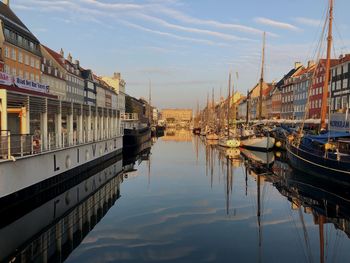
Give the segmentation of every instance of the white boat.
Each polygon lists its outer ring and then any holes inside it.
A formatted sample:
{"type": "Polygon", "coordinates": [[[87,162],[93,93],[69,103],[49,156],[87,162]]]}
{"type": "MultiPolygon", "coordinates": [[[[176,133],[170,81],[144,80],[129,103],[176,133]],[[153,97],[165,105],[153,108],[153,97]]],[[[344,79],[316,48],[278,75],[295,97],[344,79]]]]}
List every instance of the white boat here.
{"type": "Polygon", "coordinates": [[[271,151],[275,144],[275,139],[272,137],[262,136],[260,137],[250,137],[241,141],[241,147],[248,149],[260,151],[271,151]]]}

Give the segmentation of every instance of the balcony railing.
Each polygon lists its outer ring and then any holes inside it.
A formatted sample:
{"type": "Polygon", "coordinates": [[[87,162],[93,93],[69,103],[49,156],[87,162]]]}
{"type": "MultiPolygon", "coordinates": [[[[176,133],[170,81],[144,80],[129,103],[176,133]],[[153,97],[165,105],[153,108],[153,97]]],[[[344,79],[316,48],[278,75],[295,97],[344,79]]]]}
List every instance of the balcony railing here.
{"type": "Polygon", "coordinates": [[[49,133],[45,141],[42,135],[22,134],[11,134],[10,131],[1,131],[0,140],[0,160],[16,160],[16,158],[26,156],[53,151],[53,150],[66,148],[92,142],[97,142],[102,140],[111,139],[119,136],[123,136],[124,132],[124,126],[111,131],[104,130],[97,134],[92,131],[88,132],[84,132],[80,139],[76,132],[70,133],[63,133],[59,134],[53,133],[49,133]]]}

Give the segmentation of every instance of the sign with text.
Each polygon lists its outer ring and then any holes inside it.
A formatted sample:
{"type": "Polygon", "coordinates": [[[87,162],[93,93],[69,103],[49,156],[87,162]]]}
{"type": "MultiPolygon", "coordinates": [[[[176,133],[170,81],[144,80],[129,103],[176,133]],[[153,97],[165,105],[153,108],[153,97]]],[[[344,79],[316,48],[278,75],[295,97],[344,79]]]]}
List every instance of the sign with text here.
{"type": "Polygon", "coordinates": [[[332,113],[331,116],[329,126],[331,131],[337,131],[342,132],[349,131],[350,129],[350,123],[349,119],[350,119],[348,115],[350,114],[338,113],[332,113]]]}
{"type": "Polygon", "coordinates": [[[0,72],[0,84],[4,85],[9,86],[13,84],[13,77],[6,73],[2,72],[0,72]]]}
{"type": "Polygon", "coordinates": [[[21,79],[20,77],[16,77],[15,80],[14,84],[20,88],[27,89],[40,92],[47,93],[48,93],[49,89],[49,86],[36,82],[29,80],[21,79]]]}
{"type": "Polygon", "coordinates": [[[49,86],[34,81],[28,80],[23,79],[19,77],[15,77],[15,78],[8,74],[0,71],[0,84],[8,86],[15,85],[20,88],[24,89],[31,90],[39,92],[48,93],[49,91],[49,86]]]}

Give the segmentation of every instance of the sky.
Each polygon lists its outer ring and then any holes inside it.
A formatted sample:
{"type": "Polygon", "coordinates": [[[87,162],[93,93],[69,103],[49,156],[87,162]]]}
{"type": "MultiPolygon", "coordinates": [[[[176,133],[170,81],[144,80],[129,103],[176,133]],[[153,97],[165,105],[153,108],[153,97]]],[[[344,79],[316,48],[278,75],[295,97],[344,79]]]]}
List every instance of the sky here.
{"type": "MultiPolygon", "coordinates": [[[[10,6],[42,43],[57,51],[63,48],[66,54],[71,53],[73,60],[78,59],[84,68],[90,68],[99,75],[111,75],[115,72],[120,72],[127,83],[126,92],[132,96],[148,98],[150,81],[152,88],[152,104],[159,108],[196,108],[197,100],[203,107],[207,97],[214,90],[216,99],[227,94],[228,73],[232,71],[235,89],[245,94],[260,79],[262,40],[263,31],[266,31],[266,44],[265,77],[266,82],[278,81],[294,66],[294,62],[299,61],[305,64],[310,60],[316,60],[315,56],[325,18],[328,1],[322,0],[138,0],[11,0],[10,6]]],[[[350,0],[335,0],[334,15],[335,19],[333,56],[348,53],[350,44],[350,29],[347,21],[350,8],[350,0]]]]}

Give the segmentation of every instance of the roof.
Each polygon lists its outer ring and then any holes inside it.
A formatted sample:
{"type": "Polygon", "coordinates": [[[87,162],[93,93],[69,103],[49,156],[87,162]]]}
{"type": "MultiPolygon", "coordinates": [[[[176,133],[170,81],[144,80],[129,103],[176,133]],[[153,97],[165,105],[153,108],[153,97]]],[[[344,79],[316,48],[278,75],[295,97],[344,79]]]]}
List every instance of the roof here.
{"type": "Polygon", "coordinates": [[[63,58],[60,54],[56,52],[44,45],[42,45],[45,50],[46,48],[46,50],[60,65],[65,68],[65,64],[63,62],[62,58],[63,58]]]}
{"type": "Polygon", "coordinates": [[[5,4],[2,2],[0,2],[0,18],[4,23],[4,25],[16,31],[22,35],[24,35],[28,38],[35,42],[39,43],[39,41],[30,31],[24,24],[9,7],[9,6],[5,4]]]}
{"type": "Polygon", "coordinates": [[[328,132],[318,135],[308,135],[303,138],[308,139],[310,139],[309,140],[318,142],[319,143],[324,144],[328,142],[330,138],[331,139],[348,138],[350,137],[350,133],[346,132],[340,132],[332,131],[328,131],[328,132]]]}
{"type": "Polygon", "coordinates": [[[299,66],[301,67],[291,69],[276,85],[276,86],[279,90],[284,84],[284,81],[289,78],[293,76],[297,70],[298,70],[303,66],[299,66]]]}

